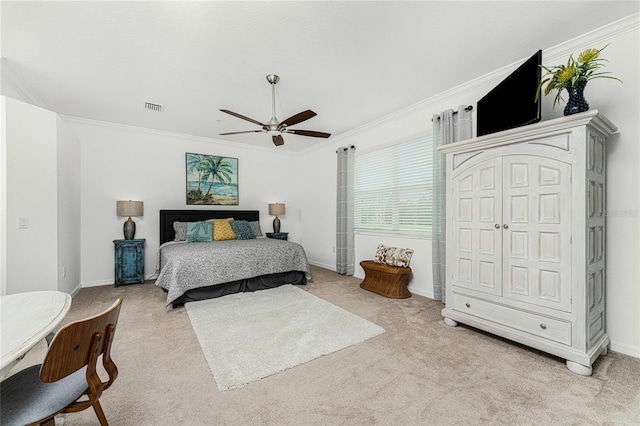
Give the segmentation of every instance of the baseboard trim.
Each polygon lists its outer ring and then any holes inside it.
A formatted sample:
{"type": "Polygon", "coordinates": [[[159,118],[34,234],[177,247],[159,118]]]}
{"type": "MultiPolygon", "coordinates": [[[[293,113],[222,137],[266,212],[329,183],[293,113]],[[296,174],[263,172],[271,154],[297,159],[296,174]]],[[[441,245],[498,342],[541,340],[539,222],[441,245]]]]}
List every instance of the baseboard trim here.
{"type": "Polygon", "coordinates": [[[610,350],[616,352],[636,358],[640,358],[640,348],[630,345],[623,343],[616,343],[615,341],[611,341],[609,346],[610,350]]]}
{"type": "MultiPolygon", "coordinates": [[[[413,294],[417,295],[431,299],[434,299],[433,294],[434,293],[429,293],[420,288],[415,288],[410,285],[409,284],[408,289],[412,294],[413,294]]],[[[444,303],[443,306],[444,308],[444,303]]]]}
{"type": "Polygon", "coordinates": [[[309,260],[309,264],[310,264],[314,266],[320,267],[336,272],[335,265],[330,265],[319,262],[309,260]]]}

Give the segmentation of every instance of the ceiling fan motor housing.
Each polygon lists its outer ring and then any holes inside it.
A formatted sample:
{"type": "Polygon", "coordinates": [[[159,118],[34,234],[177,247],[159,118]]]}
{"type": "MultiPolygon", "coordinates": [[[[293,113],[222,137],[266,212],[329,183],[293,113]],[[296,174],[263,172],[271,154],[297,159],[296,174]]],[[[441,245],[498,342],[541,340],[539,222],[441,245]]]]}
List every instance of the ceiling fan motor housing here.
{"type": "Polygon", "coordinates": [[[271,84],[273,85],[278,83],[280,78],[279,77],[279,76],[274,74],[270,74],[266,76],[267,81],[271,84]]]}

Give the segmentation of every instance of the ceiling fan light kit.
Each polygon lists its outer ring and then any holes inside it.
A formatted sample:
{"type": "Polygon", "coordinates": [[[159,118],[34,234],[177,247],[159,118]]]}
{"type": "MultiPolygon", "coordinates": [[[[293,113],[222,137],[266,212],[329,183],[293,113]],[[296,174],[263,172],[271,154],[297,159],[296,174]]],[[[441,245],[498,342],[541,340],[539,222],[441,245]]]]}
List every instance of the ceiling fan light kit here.
{"type": "Polygon", "coordinates": [[[295,129],[290,129],[289,127],[307,120],[317,115],[316,113],[310,110],[303,111],[288,118],[281,122],[279,122],[275,115],[275,109],[276,85],[280,79],[279,75],[270,74],[265,77],[272,87],[272,117],[268,122],[263,123],[229,110],[221,109],[220,111],[261,126],[261,130],[252,130],[222,133],[219,135],[229,135],[249,133],[256,133],[261,132],[271,134],[274,145],[279,146],[284,145],[284,140],[281,134],[294,134],[303,136],[325,138],[331,137],[329,133],[315,131],[295,129]]]}

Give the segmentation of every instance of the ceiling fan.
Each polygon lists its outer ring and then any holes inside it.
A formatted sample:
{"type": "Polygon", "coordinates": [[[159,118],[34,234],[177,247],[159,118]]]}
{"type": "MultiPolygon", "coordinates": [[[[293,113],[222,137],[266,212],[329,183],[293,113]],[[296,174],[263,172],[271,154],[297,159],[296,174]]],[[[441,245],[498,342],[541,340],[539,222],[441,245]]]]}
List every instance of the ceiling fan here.
{"type": "Polygon", "coordinates": [[[220,111],[261,126],[261,130],[252,130],[222,133],[219,135],[228,135],[248,133],[255,133],[262,132],[272,134],[273,145],[280,146],[284,144],[284,140],[281,134],[294,134],[304,136],[326,138],[330,137],[329,133],[315,131],[295,129],[290,129],[289,127],[307,120],[317,115],[316,113],[310,110],[303,111],[288,118],[281,122],[278,121],[275,115],[275,87],[280,79],[278,75],[270,74],[265,77],[272,87],[272,117],[266,124],[229,110],[221,109],[220,111]]]}

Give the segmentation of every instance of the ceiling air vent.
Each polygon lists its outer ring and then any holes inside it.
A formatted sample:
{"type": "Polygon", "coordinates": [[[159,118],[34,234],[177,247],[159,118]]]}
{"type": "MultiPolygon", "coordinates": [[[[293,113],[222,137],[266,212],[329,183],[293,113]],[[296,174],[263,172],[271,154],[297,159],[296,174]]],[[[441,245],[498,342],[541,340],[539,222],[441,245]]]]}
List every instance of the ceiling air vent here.
{"type": "Polygon", "coordinates": [[[158,104],[150,102],[145,102],[144,106],[146,110],[147,109],[154,111],[161,112],[163,108],[164,107],[160,104],[158,104]]]}

